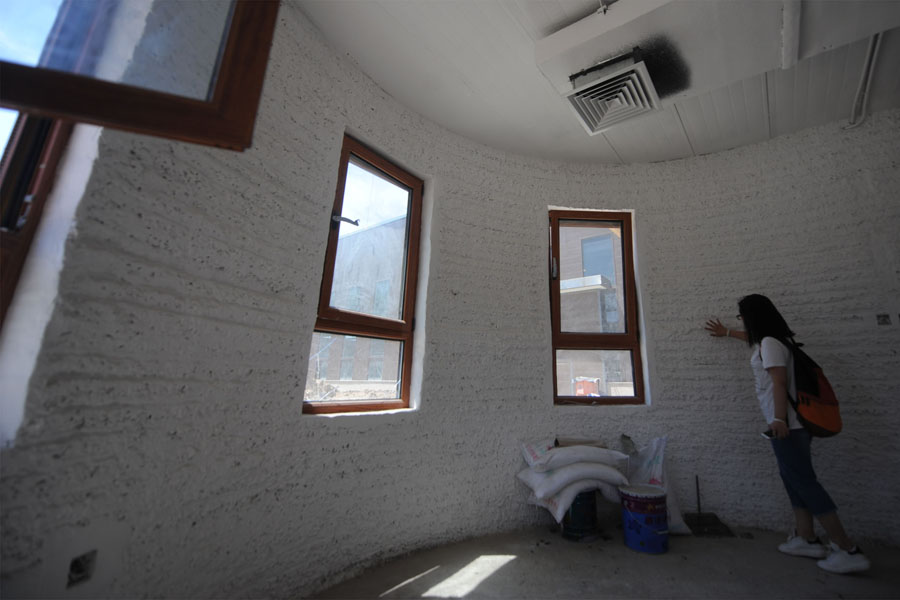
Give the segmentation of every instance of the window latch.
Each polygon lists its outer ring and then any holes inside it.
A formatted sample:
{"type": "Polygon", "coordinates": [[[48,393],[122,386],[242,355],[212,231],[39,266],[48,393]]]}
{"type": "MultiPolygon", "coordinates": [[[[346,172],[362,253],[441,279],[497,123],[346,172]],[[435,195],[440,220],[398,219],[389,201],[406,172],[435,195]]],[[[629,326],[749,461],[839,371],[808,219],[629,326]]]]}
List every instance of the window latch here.
{"type": "Polygon", "coordinates": [[[15,225],[15,230],[20,230],[26,223],[30,214],[31,210],[33,206],[33,202],[34,196],[31,194],[29,194],[24,197],[23,202],[24,208],[21,213],[15,225]]]}
{"type": "Polygon", "coordinates": [[[332,222],[338,224],[342,222],[346,222],[355,226],[359,226],[359,219],[355,220],[350,219],[341,215],[333,214],[332,217],[332,222]]]}
{"type": "Polygon", "coordinates": [[[555,281],[558,277],[558,266],[556,257],[551,257],[551,279],[555,281]]]}

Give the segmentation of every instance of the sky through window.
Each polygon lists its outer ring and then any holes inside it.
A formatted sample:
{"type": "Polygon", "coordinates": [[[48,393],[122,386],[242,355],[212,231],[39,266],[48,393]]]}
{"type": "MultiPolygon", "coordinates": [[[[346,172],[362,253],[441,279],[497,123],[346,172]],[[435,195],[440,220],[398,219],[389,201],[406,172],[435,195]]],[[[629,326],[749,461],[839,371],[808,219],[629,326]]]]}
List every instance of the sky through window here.
{"type": "MultiPolygon", "coordinates": [[[[0,0],[0,60],[31,66],[37,66],[48,34],[54,23],[61,4],[63,0],[0,0]]],[[[18,115],[17,111],[0,108],[0,145],[5,149],[18,115]]]]}

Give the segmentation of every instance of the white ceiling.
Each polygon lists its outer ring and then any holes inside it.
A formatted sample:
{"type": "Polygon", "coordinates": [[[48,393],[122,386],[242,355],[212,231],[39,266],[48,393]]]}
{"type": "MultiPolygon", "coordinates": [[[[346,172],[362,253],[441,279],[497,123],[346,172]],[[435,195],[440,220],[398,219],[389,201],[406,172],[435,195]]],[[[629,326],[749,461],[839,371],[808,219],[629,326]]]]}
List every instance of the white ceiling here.
{"type": "MultiPolygon", "coordinates": [[[[655,162],[720,151],[840,119],[849,119],[873,33],[882,32],[866,106],[870,113],[900,105],[900,0],[619,0],[599,14],[600,0],[293,0],[336,50],[350,55],[360,68],[399,102],[452,131],[489,146],[521,154],[558,160],[612,163],[655,162]],[[590,137],[560,93],[569,75],[639,44],[644,48],[662,40],[688,77],[662,95],[662,109],[590,137]]],[[[653,80],[672,76],[658,68],[653,80]]]]}

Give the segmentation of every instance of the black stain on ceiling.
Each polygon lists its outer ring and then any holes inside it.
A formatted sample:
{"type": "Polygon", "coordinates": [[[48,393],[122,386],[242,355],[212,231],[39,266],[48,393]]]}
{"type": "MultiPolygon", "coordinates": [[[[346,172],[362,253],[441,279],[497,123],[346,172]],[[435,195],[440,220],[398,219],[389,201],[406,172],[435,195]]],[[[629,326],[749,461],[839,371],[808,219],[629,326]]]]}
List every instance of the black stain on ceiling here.
{"type": "Polygon", "coordinates": [[[665,35],[659,35],[641,41],[638,45],[645,65],[659,97],[664,98],[685,90],[690,86],[690,70],[678,49],[665,35]]]}

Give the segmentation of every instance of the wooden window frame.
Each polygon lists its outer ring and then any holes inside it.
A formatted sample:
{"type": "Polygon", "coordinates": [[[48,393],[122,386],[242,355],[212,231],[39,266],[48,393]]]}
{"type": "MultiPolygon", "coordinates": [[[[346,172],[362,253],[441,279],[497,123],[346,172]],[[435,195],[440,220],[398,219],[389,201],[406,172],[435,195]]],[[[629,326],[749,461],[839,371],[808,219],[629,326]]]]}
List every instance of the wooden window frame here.
{"type": "Polygon", "coordinates": [[[236,0],[211,97],[205,101],[102,80],[70,73],[0,61],[0,106],[34,115],[87,123],[178,140],[242,151],[250,146],[280,0],[236,0]]]}
{"type": "Polygon", "coordinates": [[[355,412],[373,412],[410,407],[410,386],[412,371],[413,336],[415,325],[415,309],[424,183],[421,179],[389,161],[371,149],[345,134],[342,148],[333,210],[329,217],[329,230],[315,331],[321,333],[347,335],[403,342],[400,369],[400,398],[395,400],[381,400],[342,402],[332,401],[303,401],[303,413],[312,414],[355,412]],[[337,250],[339,227],[333,216],[341,217],[346,177],[351,156],[367,164],[382,174],[411,190],[410,205],[408,216],[405,280],[400,319],[391,319],[338,309],[330,305],[337,250]]]}
{"type": "Polygon", "coordinates": [[[628,212],[612,212],[561,210],[551,210],[549,215],[550,225],[550,290],[553,356],[552,361],[554,405],[635,405],[644,404],[643,368],[641,358],[638,311],[634,266],[632,214],[628,212]],[[559,222],[566,220],[615,222],[620,224],[622,229],[622,251],[625,293],[625,333],[581,333],[561,331],[560,298],[560,279],[553,266],[560,264],[559,222]],[[598,397],[558,395],[556,354],[558,350],[626,350],[631,351],[635,396],[604,396],[598,397]]]}
{"type": "Polygon", "coordinates": [[[9,211],[10,224],[0,229],[0,328],[5,321],[21,273],[54,181],[58,164],[66,147],[73,128],[71,123],[55,120],[43,119],[27,115],[19,115],[0,165],[0,195],[4,212],[9,211]]]}

